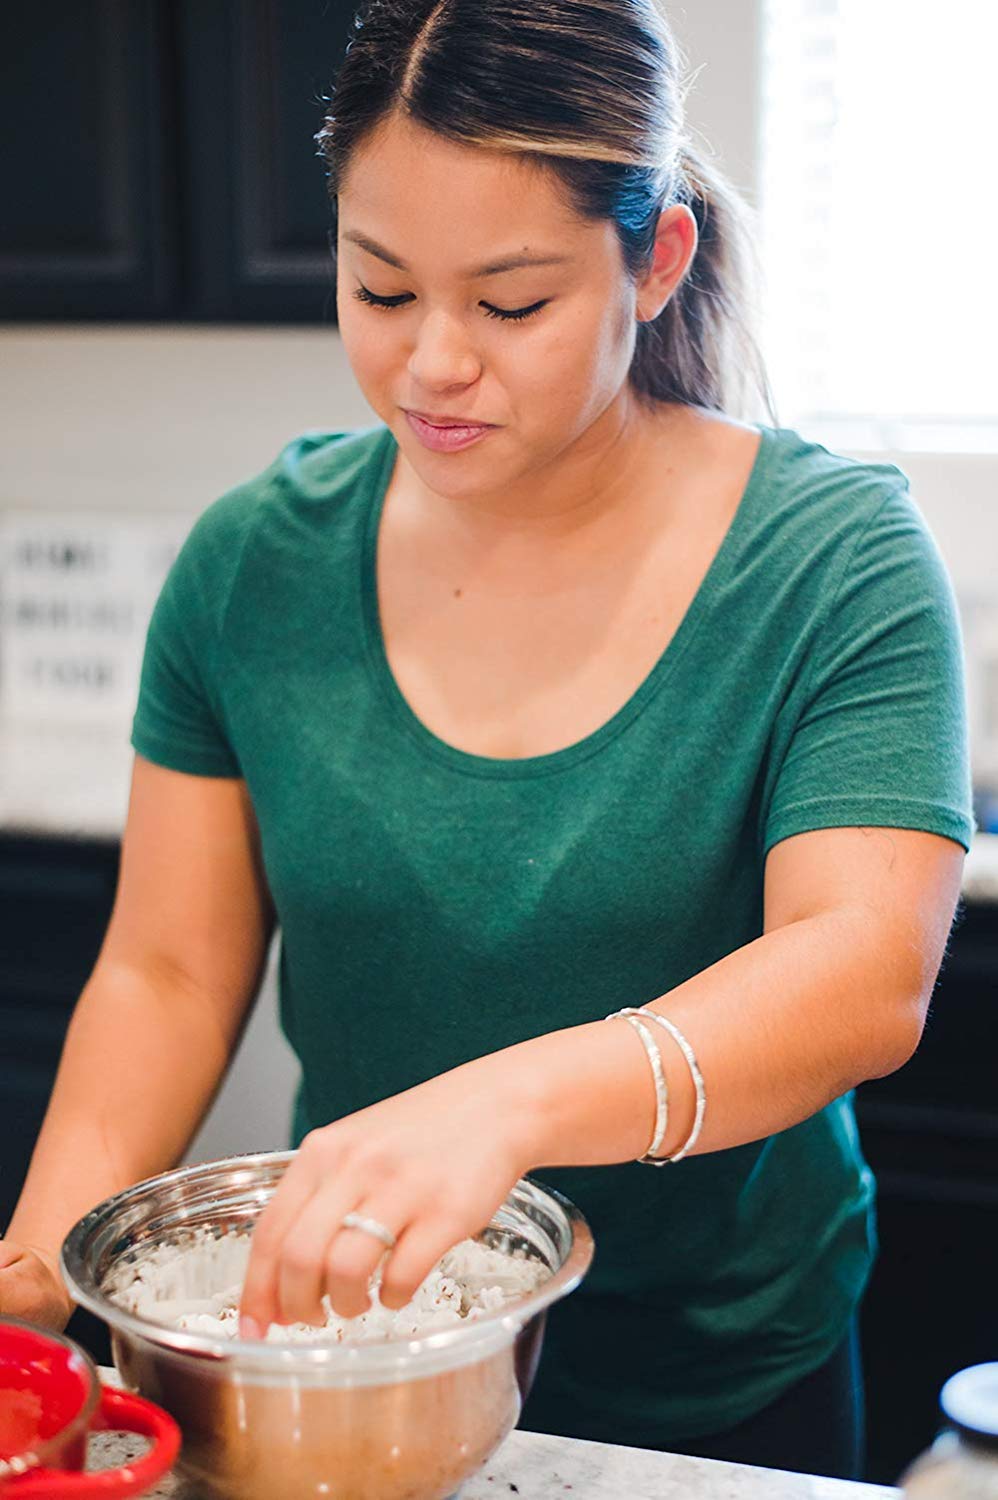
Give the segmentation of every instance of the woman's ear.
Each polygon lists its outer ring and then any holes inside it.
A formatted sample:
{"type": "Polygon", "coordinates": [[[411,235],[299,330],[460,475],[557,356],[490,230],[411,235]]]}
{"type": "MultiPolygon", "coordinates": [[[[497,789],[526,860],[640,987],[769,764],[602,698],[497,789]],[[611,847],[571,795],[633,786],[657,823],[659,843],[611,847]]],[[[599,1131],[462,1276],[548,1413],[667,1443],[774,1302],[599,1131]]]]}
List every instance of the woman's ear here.
{"type": "Polygon", "coordinates": [[[635,314],[639,322],[651,321],[659,315],[682,280],[695,255],[698,243],[698,230],[695,216],[689,207],[683,204],[674,204],[660,213],[656,233],[653,262],[636,286],[635,314]]]}

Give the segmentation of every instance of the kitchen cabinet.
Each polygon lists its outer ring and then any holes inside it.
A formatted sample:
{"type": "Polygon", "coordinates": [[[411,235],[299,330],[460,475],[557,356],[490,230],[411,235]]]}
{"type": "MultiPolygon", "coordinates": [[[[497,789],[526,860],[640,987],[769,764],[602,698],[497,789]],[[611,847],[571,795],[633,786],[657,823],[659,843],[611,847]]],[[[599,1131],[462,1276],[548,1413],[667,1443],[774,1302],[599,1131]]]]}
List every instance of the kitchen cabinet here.
{"type": "MultiPolygon", "coordinates": [[[[74,1005],[94,965],[110,916],[118,875],[119,847],[117,841],[37,838],[0,833],[0,1234],[6,1227],[20,1193],[55,1078],[65,1034],[74,1005]]],[[[111,1358],[105,1325],[85,1311],[76,1311],[67,1330],[106,1364],[111,1358]]]]}
{"type": "MultiPolygon", "coordinates": [[[[960,1366],[998,1357],[998,1308],[994,1270],[995,1226],[998,1222],[998,1102],[994,1067],[998,978],[998,903],[961,903],[922,1044],[912,1062],[891,1077],[866,1083],[857,1092],[857,1112],[865,1152],[878,1177],[881,1252],[863,1308],[862,1326],[869,1412],[869,1479],[891,1484],[909,1459],[927,1445],[936,1427],[935,1401],[943,1380],[960,1366]]],[[[111,910],[120,850],[116,839],[0,833],[0,1230],[5,1226],[19,1192],[50,1092],[72,1008],[96,958],[111,910]]],[[[77,1312],[69,1329],[104,1364],[110,1359],[106,1331],[90,1314],[77,1312]]]]}
{"type": "Polygon", "coordinates": [[[118,847],[115,843],[41,839],[4,835],[0,840],[0,1096],[3,1102],[2,1167],[0,1174],[0,1226],[10,1217],[48,1099],[72,1008],[95,962],[110,915],[118,871],[118,847]]]}
{"type": "Polygon", "coordinates": [[[0,47],[5,63],[0,101],[0,135],[7,144],[3,213],[0,217],[0,317],[7,319],[118,319],[172,317],[178,299],[178,209],[175,148],[177,133],[166,5],[155,0],[49,0],[45,5],[9,4],[0,9],[0,47]]]}
{"type": "Polygon", "coordinates": [[[55,0],[44,8],[8,6],[0,19],[0,40],[9,63],[0,102],[0,124],[6,139],[26,144],[14,157],[0,242],[0,317],[8,319],[335,322],[335,281],[329,243],[331,224],[324,168],[313,139],[347,43],[356,5],[346,0],[68,0],[55,0]]]}
{"type": "Polygon", "coordinates": [[[857,1091],[857,1112],[863,1148],[878,1180],[880,1253],[863,1307],[862,1328],[870,1429],[868,1478],[892,1484],[908,1459],[926,1446],[938,1425],[936,1395],[947,1377],[965,1365],[998,1359],[998,1281],[995,1270],[998,1235],[998,1070],[995,1062],[998,1033],[998,904],[961,902],[921,1045],[907,1065],[889,1077],[868,1082],[857,1091]]]}

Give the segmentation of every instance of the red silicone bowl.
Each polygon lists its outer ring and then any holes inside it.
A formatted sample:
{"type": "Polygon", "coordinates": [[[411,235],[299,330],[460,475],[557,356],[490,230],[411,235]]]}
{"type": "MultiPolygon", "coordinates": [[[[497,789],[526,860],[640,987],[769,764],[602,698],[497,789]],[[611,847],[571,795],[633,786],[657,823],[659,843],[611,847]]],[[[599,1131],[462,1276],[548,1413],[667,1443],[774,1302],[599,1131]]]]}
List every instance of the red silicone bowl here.
{"type": "Polygon", "coordinates": [[[164,1410],[142,1397],[102,1387],[93,1360],[71,1340],[17,1319],[0,1318],[0,1495],[11,1500],[98,1500],[143,1494],[171,1468],[180,1447],[180,1429],[164,1410]],[[92,1473],[83,1473],[88,1433],[103,1430],[122,1430],[148,1437],[153,1445],[147,1453],[123,1467],[92,1473]]]}

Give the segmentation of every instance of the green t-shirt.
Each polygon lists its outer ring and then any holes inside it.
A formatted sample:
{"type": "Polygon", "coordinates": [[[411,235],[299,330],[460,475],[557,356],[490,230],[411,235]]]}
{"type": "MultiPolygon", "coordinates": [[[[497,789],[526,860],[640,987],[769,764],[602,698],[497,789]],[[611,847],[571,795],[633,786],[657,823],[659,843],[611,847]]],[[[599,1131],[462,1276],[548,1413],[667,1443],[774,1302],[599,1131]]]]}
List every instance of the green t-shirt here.
{"type": "MultiPolygon", "coordinates": [[[[632,698],[597,731],[557,752],[511,761],[462,752],[430,733],[408,706],[389,670],[377,614],[375,552],[381,504],[398,448],[390,430],[381,424],[350,433],[310,430],[288,443],[268,469],[222,495],[197,521],[162,589],[149,630],[132,744],[147,759],[191,774],[245,777],[261,830],[264,865],[281,926],[281,1023],[303,1066],[292,1139],[478,1056],[660,996],[762,933],[764,856],[776,842],[805,830],[856,824],[926,829],[968,846],[973,828],[960,632],[949,578],[900,468],[842,458],[789,429],[768,427],[735,518],[675,636],[632,698]]],[[[534,1429],[637,1445],[667,1444],[729,1427],[760,1409],[831,1353],[864,1289],[875,1251],[874,1194],[848,1094],[799,1125],[763,1140],[656,1170],[640,1164],[542,1169],[533,1175],[568,1194],[590,1221],[598,1249],[586,1282],[550,1312],[541,1367],[522,1421],[534,1429]]]]}

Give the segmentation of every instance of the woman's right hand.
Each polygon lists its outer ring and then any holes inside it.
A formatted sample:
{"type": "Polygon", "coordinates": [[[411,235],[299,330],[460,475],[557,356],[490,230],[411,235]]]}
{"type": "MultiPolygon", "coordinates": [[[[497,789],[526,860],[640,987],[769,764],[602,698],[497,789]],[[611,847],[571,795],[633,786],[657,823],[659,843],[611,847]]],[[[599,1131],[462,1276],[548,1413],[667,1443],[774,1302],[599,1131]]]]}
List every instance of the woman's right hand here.
{"type": "Polygon", "coordinates": [[[41,1326],[55,1332],[61,1332],[67,1324],[75,1306],[61,1278],[56,1258],[45,1251],[10,1239],[0,1239],[0,1317],[9,1316],[41,1326]]]}
{"type": "Polygon", "coordinates": [[[276,917],[263,869],[259,831],[245,781],[171,771],[136,756],[115,903],[98,960],[73,1012],[52,1093],[14,1218],[0,1221],[0,1283],[0,1317],[18,1318],[60,1333],[76,1308],[61,1278],[59,1258],[63,1235],[97,1204],[137,1182],[178,1163],[211,1104],[263,976],[276,917]],[[106,1059],[113,1054],[119,1063],[109,1074],[106,1059]]]}

